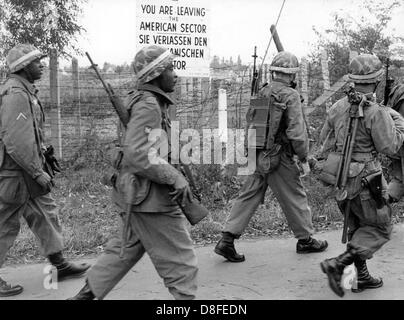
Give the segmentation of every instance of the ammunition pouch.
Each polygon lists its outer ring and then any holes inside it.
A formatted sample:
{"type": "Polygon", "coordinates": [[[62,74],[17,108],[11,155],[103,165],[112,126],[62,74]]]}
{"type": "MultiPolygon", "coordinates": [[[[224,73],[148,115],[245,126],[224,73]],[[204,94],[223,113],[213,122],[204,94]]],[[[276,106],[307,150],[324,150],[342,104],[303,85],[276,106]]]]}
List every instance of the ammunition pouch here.
{"type": "Polygon", "coordinates": [[[340,153],[332,152],[331,152],[323,163],[320,164],[321,168],[321,171],[319,175],[319,180],[328,185],[335,185],[338,172],[338,168],[339,164],[342,159],[342,155],[340,153]]]}
{"type": "Polygon", "coordinates": [[[282,150],[282,145],[278,144],[274,144],[276,145],[270,150],[259,150],[257,156],[257,161],[256,172],[257,172],[263,175],[270,173],[274,171],[279,167],[282,150]]]}
{"type": "Polygon", "coordinates": [[[386,200],[383,196],[382,174],[381,170],[380,172],[377,172],[362,178],[362,185],[363,187],[368,189],[370,193],[371,197],[372,197],[376,204],[376,208],[379,209],[383,208],[386,204],[386,200]]]}
{"type": "MultiPolygon", "coordinates": [[[[337,181],[338,170],[339,164],[342,159],[341,153],[331,152],[328,156],[326,161],[322,164],[322,168],[318,178],[327,185],[336,185],[337,181]]],[[[364,170],[366,166],[366,163],[358,162],[351,162],[349,167],[348,174],[348,182],[346,187],[348,194],[348,198],[351,198],[359,193],[362,187],[361,174],[364,170]]]]}

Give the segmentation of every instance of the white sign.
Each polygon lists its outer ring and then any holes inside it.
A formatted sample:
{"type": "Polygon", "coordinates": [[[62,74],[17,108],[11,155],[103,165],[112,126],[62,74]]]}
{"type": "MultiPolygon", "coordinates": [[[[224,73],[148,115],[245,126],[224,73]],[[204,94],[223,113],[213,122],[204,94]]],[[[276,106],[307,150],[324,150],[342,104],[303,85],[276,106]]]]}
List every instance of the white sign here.
{"type": "Polygon", "coordinates": [[[174,68],[178,76],[187,77],[209,77],[210,52],[209,47],[209,8],[206,7],[209,1],[195,0],[138,0],[136,7],[136,40],[137,50],[148,45],[158,45],[167,48],[178,57],[174,61],[174,68]]]}

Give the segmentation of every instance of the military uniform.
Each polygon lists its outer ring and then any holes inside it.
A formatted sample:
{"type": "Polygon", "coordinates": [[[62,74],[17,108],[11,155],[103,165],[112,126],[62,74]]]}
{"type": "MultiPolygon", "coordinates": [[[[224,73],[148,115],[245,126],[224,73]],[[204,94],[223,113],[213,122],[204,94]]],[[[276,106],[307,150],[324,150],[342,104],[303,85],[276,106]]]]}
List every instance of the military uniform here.
{"type": "MultiPolygon", "coordinates": [[[[402,174],[402,163],[401,158],[404,154],[402,154],[403,150],[401,149],[399,153],[391,157],[391,164],[389,168],[389,172],[391,180],[388,185],[388,193],[390,197],[394,201],[399,201],[404,195],[404,186],[402,174]]],[[[388,106],[397,111],[400,115],[404,117],[404,84],[399,84],[393,88],[389,96],[388,106]]]]}
{"type": "Polygon", "coordinates": [[[0,110],[1,131],[0,152],[1,165],[0,171],[0,266],[2,265],[8,252],[19,232],[20,226],[19,218],[23,216],[39,241],[42,252],[46,256],[61,251],[63,247],[62,232],[58,217],[57,207],[50,194],[35,198],[30,198],[23,176],[23,169],[34,178],[43,173],[43,165],[41,156],[38,152],[34,134],[33,120],[31,115],[30,106],[31,105],[39,128],[40,136],[43,143],[43,136],[42,132],[44,117],[43,111],[37,95],[37,91],[33,85],[23,78],[16,75],[11,75],[6,82],[2,90],[2,106],[0,110]]]}
{"type": "Polygon", "coordinates": [[[168,65],[170,60],[163,64],[160,57],[165,54],[172,59],[161,47],[151,46],[140,51],[135,59],[135,70],[141,71],[146,66],[138,61],[147,60],[148,65],[154,65],[148,69],[154,70],[154,76],[143,76],[138,89],[129,96],[127,105],[130,113],[130,120],[124,138],[123,158],[114,193],[114,200],[124,212],[128,202],[132,205],[129,223],[129,237],[121,258],[120,253],[122,241],[118,236],[108,243],[105,252],[88,272],[87,286],[74,299],[86,299],[96,297],[101,300],[143,256],[146,251],[158,273],[175,299],[194,299],[197,287],[197,260],[190,235],[188,231],[186,219],[179,207],[170,194],[171,188],[182,175],[175,167],[170,164],[170,122],[167,109],[173,102],[169,96],[158,87],[147,82],[158,76],[168,65]],[[161,54],[154,57],[155,52],[161,54]],[[159,63],[153,64],[158,59],[159,63]],[[151,52],[152,56],[147,56],[151,52]]]}
{"type": "Polygon", "coordinates": [[[300,179],[300,170],[294,158],[295,153],[301,161],[307,159],[309,148],[309,143],[306,128],[303,117],[303,113],[298,92],[282,81],[274,80],[264,95],[271,90],[273,94],[278,95],[281,101],[286,103],[287,108],[284,114],[284,119],[285,127],[281,134],[281,139],[283,146],[280,165],[275,171],[267,174],[263,174],[258,170],[252,175],[247,177],[239,194],[233,205],[224,230],[238,236],[242,234],[266,193],[268,185],[279,202],[281,207],[296,238],[301,239],[307,238],[313,234],[312,215],[308,203],[304,187],[300,179]]]}
{"type": "MultiPolygon", "coordinates": [[[[377,172],[382,172],[381,164],[377,157],[378,152],[389,155],[395,154],[403,142],[404,119],[394,121],[391,116],[390,110],[374,102],[373,98],[371,93],[368,98],[369,103],[364,109],[364,118],[359,123],[353,151],[351,167],[356,169],[352,169],[347,188],[348,192],[348,199],[352,201],[351,206],[351,213],[349,217],[348,247],[355,251],[363,260],[368,259],[389,240],[392,228],[391,223],[391,208],[387,205],[380,209],[376,209],[368,188],[363,188],[361,183],[362,178],[377,172]]],[[[336,151],[341,152],[344,140],[345,127],[348,122],[349,115],[348,111],[351,105],[346,97],[334,104],[329,110],[324,128],[336,132],[335,143],[336,151]]],[[[382,184],[383,194],[387,201],[387,183],[383,176],[382,184]]],[[[347,201],[337,202],[343,213],[347,201]]],[[[321,136],[327,136],[327,130],[322,130],[321,136]]]]}
{"type": "MultiPolygon", "coordinates": [[[[32,81],[28,81],[30,71],[24,70],[36,61],[39,61],[44,55],[32,45],[16,45],[9,53],[7,57],[7,62],[11,73],[0,90],[0,250],[0,267],[4,262],[8,251],[13,244],[20,230],[20,218],[24,217],[28,225],[38,240],[42,252],[58,270],[58,280],[61,281],[70,277],[82,275],[90,266],[86,264],[77,266],[66,261],[62,255],[63,245],[62,230],[58,216],[58,209],[54,200],[48,191],[37,195],[33,193],[29,186],[43,176],[48,176],[44,171],[45,158],[44,153],[46,149],[44,142],[44,112],[37,95],[38,92],[32,81]]],[[[12,287],[0,278],[0,296],[8,296],[18,294],[23,290],[21,286],[12,287]]]]}
{"type": "MultiPolygon", "coordinates": [[[[372,277],[367,270],[366,260],[372,258],[375,252],[381,248],[389,239],[392,231],[391,218],[392,211],[388,203],[387,184],[382,172],[382,168],[377,156],[380,153],[393,156],[400,148],[404,140],[404,120],[398,113],[391,109],[377,104],[373,93],[376,88],[376,84],[383,73],[382,64],[375,55],[362,54],[351,61],[349,77],[361,91],[354,91],[356,95],[360,97],[360,103],[354,99],[350,100],[346,97],[334,104],[330,109],[320,136],[322,142],[331,130],[335,137],[335,151],[340,154],[343,148],[351,108],[358,104],[359,107],[363,107],[363,117],[357,113],[357,129],[354,141],[352,157],[348,173],[348,178],[346,188],[347,198],[336,202],[342,212],[348,211],[348,241],[346,251],[337,257],[324,260],[321,264],[322,271],[327,274],[331,289],[341,297],[345,294],[341,284],[341,278],[344,268],[353,263],[357,270],[357,281],[352,288],[352,292],[359,292],[366,289],[377,288],[383,285],[382,279],[372,277]],[[380,179],[375,189],[365,182],[376,176],[380,179]]],[[[329,156],[327,161],[333,158],[329,156]]]]}
{"type": "MultiPolygon", "coordinates": [[[[295,154],[301,162],[306,162],[309,151],[309,142],[299,93],[291,87],[291,80],[299,69],[297,58],[289,52],[280,52],[273,60],[270,67],[270,71],[286,74],[289,80],[278,77],[274,79],[261,95],[271,100],[273,96],[278,105],[282,105],[282,114],[274,115],[272,119],[267,118],[270,123],[264,149],[249,149],[248,152],[257,152],[257,164],[255,173],[247,177],[239,194],[233,205],[224,229],[222,238],[215,248],[215,252],[233,262],[244,262],[244,255],[239,255],[235,250],[233,240],[239,238],[245,229],[265,195],[268,185],[277,199],[287,219],[289,226],[298,240],[297,253],[319,252],[325,250],[327,242],[318,241],[310,237],[313,233],[312,214],[308,204],[307,196],[300,178],[300,171],[295,158],[295,154]],[[275,145],[280,146],[280,151],[274,156],[280,158],[278,167],[267,172],[263,167],[260,155],[264,154],[267,150],[278,149],[275,145]],[[268,146],[268,141],[274,141],[274,146],[268,146]]],[[[276,107],[269,105],[269,110],[276,107]]]]}

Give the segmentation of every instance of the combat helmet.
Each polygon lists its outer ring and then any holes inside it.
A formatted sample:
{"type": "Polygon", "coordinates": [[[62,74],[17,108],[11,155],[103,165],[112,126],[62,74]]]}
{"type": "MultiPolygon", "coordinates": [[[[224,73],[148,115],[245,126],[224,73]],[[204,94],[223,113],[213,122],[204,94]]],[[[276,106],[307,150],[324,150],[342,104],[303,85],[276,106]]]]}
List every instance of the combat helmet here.
{"type": "Polygon", "coordinates": [[[158,77],[169,65],[173,60],[175,56],[167,49],[156,45],[151,45],[141,49],[136,55],[133,63],[133,67],[138,79],[139,83],[146,83],[158,77]]]}
{"type": "Polygon", "coordinates": [[[352,60],[349,66],[349,74],[348,76],[350,80],[356,83],[374,83],[378,81],[383,73],[383,67],[381,62],[377,56],[369,54],[361,54],[352,60]]]}
{"type": "Polygon", "coordinates": [[[293,54],[289,52],[285,51],[282,51],[277,54],[274,58],[269,68],[271,72],[272,71],[281,72],[281,73],[294,74],[298,72],[299,70],[299,63],[297,57],[293,54]]]}
{"type": "Polygon", "coordinates": [[[46,54],[44,54],[34,46],[29,44],[19,44],[10,49],[6,58],[7,65],[9,69],[10,73],[14,73],[24,68],[36,59],[40,59],[46,56],[46,54]]]}

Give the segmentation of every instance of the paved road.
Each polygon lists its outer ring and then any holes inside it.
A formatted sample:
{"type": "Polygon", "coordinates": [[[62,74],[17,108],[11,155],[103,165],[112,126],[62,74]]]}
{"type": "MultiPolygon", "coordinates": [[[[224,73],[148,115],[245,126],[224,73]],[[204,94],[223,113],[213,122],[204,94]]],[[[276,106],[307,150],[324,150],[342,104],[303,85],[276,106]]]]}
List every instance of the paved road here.
{"type": "MultiPolygon", "coordinates": [[[[339,299],[328,287],[326,276],[320,271],[319,262],[323,259],[337,255],[343,251],[344,247],[340,242],[341,230],[317,234],[319,238],[328,240],[330,245],[327,251],[319,254],[299,255],[295,253],[295,239],[263,239],[237,242],[237,248],[246,254],[246,262],[238,264],[229,263],[213,252],[213,245],[196,248],[200,268],[198,299],[217,300],[225,299],[230,300],[243,299],[247,300],[296,299],[318,299],[322,300],[339,299]]],[[[384,287],[376,290],[369,290],[359,294],[350,293],[349,289],[343,299],[404,299],[404,225],[396,225],[394,231],[392,240],[382,248],[374,258],[368,264],[372,273],[383,277],[385,283],[384,287]]],[[[5,299],[52,300],[65,299],[74,295],[82,286],[85,280],[81,279],[70,280],[60,283],[57,289],[48,290],[44,288],[44,270],[46,263],[37,265],[20,265],[7,267],[1,270],[1,275],[12,283],[18,283],[24,286],[25,290],[21,295],[5,299]]],[[[135,268],[131,270],[112,292],[108,295],[106,299],[132,299],[137,300],[172,299],[146,255],[135,268]]],[[[88,258],[79,261],[94,263],[96,259],[88,258]]]]}

